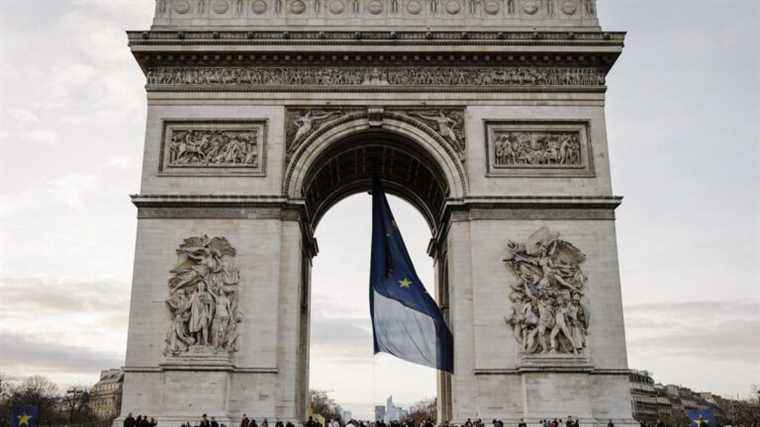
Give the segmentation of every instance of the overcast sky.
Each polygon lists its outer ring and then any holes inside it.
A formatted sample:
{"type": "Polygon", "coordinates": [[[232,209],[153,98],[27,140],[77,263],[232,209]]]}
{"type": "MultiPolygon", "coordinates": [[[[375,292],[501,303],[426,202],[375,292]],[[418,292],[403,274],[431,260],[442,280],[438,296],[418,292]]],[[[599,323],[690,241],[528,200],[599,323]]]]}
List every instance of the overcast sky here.
{"type": "MultiPolygon", "coordinates": [[[[757,27],[760,16],[756,0],[692,1],[600,0],[599,11],[605,29],[629,31],[626,50],[610,75],[607,114],[615,192],[627,198],[618,212],[618,232],[630,367],[653,371],[657,380],[730,395],[748,395],[751,383],[760,383],[760,208],[758,204],[759,137],[757,27]]],[[[124,30],[150,27],[153,0],[0,0],[0,185],[0,371],[19,376],[41,373],[65,384],[94,383],[100,369],[123,365],[137,211],[126,196],[138,191],[145,116],[143,77],[127,49],[124,30]]],[[[312,386],[330,390],[341,402],[368,403],[393,393],[397,401],[408,402],[435,395],[433,371],[381,357],[372,359],[366,285],[369,256],[369,198],[364,194],[346,200],[330,211],[317,231],[321,249],[314,272],[312,386]]],[[[424,252],[430,234],[420,214],[396,199],[392,205],[423,278],[432,286],[432,264],[424,252]]]]}

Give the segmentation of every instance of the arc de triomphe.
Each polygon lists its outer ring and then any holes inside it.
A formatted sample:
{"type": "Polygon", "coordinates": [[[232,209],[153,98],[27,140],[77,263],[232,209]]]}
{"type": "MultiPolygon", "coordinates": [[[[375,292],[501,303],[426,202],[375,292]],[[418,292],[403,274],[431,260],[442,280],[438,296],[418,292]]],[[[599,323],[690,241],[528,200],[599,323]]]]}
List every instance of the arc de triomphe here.
{"type": "Polygon", "coordinates": [[[148,114],[140,195],[132,196],[139,215],[122,411],[157,415],[162,425],[175,426],[206,413],[231,426],[244,414],[301,423],[307,410],[309,375],[310,268],[318,248],[313,234],[324,212],[344,197],[368,190],[373,173],[381,177],[388,191],[405,199],[421,211],[433,231],[428,253],[435,260],[437,295],[455,339],[455,375],[438,375],[439,420],[458,424],[467,418],[500,418],[509,423],[575,415],[585,425],[632,424],[614,216],[620,201],[611,188],[604,108],[606,76],[623,48],[624,33],[601,31],[594,0],[158,0],[152,29],[128,32],[131,50],[146,76],[148,114]]]}

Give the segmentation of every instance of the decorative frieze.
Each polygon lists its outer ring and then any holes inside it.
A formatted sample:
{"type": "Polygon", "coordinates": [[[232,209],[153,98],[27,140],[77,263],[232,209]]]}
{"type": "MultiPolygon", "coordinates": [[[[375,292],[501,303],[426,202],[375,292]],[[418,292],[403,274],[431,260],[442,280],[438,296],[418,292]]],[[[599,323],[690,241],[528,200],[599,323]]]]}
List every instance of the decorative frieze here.
{"type": "Polygon", "coordinates": [[[165,343],[164,355],[168,357],[214,358],[220,355],[228,355],[239,350],[239,336],[238,325],[242,320],[242,315],[238,309],[239,296],[240,274],[235,262],[236,251],[224,237],[210,238],[204,235],[187,238],[178,248],[178,264],[171,271],[171,276],[168,282],[169,292],[166,304],[171,320],[165,343]]]}
{"type": "Polygon", "coordinates": [[[147,68],[147,90],[175,90],[212,91],[221,90],[244,91],[301,90],[312,88],[323,90],[329,87],[331,91],[348,90],[404,90],[427,91],[439,88],[446,90],[496,90],[570,88],[598,88],[604,86],[606,73],[604,67],[489,66],[437,67],[413,66],[308,66],[230,67],[184,66],[147,68]]]}
{"type": "Polygon", "coordinates": [[[164,175],[202,175],[206,174],[233,175],[264,175],[265,168],[266,123],[262,121],[254,122],[203,122],[186,121],[182,122],[166,122],[165,126],[160,173],[164,175]]]}
{"type": "Polygon", "coordinates": [[[508,269],[515,277],[516,283],[512,284],[509,297],[511,304],[511,315],[506,319],[513,331],[514,337],[520,345],[520,352],[525,355],[568,354],[581,354],[586,346],[589,323],[589,312],[584,301],[586,278],[580,266],[585,260],[585,255],[572,244],[560,238],[560,234],[542,227],[521,243],[510,241],[507,246],[507,254],[504,261],[508,269]]]}
{"type": "Polygon", "coordinates": [[[488,175],[493,177],[504,176],[523,176],[548,177],[567,176],[590,177],[594,176],[593,163],[589,138],[588,124],[584,122],[513,122],[487,121],[485,125],[488,175]]]}

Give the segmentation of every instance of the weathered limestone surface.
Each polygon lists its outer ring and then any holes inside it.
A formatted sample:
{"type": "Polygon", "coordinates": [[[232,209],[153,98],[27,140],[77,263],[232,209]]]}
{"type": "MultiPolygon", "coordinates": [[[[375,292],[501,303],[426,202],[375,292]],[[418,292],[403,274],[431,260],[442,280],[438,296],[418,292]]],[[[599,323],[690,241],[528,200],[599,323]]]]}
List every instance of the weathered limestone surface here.
{"type": "MultiPolygon", "coordinates": [[[[310,262],[318,253],[313,233],[321,214],[341,198],[367,189],[372,172],[380,172],[389,191],[409,200],[428,220],[434,235],[429,251],[436,261],[438,296],[455,338],[455,375],[439,377],[440,420],[459,423],[468,418],[536,421],[548,417],[580,416],[583,425],[632,424],[614,216],[620,201],[612,192],[604,111],[605,77],[621,51],[624,34],[601,32],[592,0],[502,0],[433,1],[401,0],[158,0],[153,30],[129,33],[131,50],[147,77],[148,116],[140,193],[133,198],[139,212],[122,412],[155,414],[163,426],[176,426],[206,413],[231,426],[245,413],[261,418],[304,421],[309,381],[310,262]],[[226,239],[235,251],[234,261],[239,271],[239,347],[210,351],[188,342],[188,352],[165,355],[167,331],[195,337],[192,320],[175,316],[193,310],[168,310],[172,272],[194,250],[176,251],[185,239],[204,235],[226,239]],[[566,259],[551,254],[554,240],[531,245],[530,238],[546,228],[583,254],[575,259],[583,275],[582,302],[561,282],[566,259]],[[569,343],[557,322],[576,327],[585,318],[583,345],[572,351],[560,344],[556,353],[524,350],[515,329],[569,343]],[[530,271],[520,281],[504,262],[510,241],[526,245],[519,253],[532,255],[520,262],[530,271]],[[514,286],[522,286],[523,316],[513,318],[514,286]],[[539,334],[535,320],[542,308],[548,327],[539,334]],[[170,132],[196,130],[172,139],[170,132]]],[[[199,250],[185,301],[195,301],[196,314],[211,309],[210,331],[225,330],[224,301],[203,295],[230,289],[223,257],[199,250]]]]}

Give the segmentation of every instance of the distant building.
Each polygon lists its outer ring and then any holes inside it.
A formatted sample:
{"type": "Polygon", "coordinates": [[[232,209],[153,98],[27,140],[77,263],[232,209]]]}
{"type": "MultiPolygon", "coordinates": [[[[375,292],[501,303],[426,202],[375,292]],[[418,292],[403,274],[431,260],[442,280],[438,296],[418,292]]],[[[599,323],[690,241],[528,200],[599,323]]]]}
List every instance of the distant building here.
{"type": "Polygon", "coordinates": [[[727,424],[733,404],[711,393],[703,392],[695,392],[683,386],[656,384],[650,372],[633,370],[629,374],[633,413],[634,419],[647,426],[654,426],[659,419],[668,426],[689,426],[688,412],[694,410],[711,410],[720,425],[727,424]]]}
{"type": "Polygon", "coordinates": [[[119,416],[121,407],[124,372],[120,369],[110,369],[101,372],[100,380],[91,388],[89,405],[93,415],[100,419],[109,419],[119,416]]]}
{"type": "Polygon", "coordinates": [[[632,370],[629,375],[632,402],[633,416],[638,422],[650,425],[655,425],[659,417],[658,400],[654,380],[650,374],[646,371],[642,371],[632,370]]]}
{"type": "Polygon", "coordinates": [[[388,396],[390,397],[386,401],[385,412],[385,416],[383,419],[387,424],[394,421],[398,421],[402,420],[408,416],[408,411],[394,404],[392,396],[388,396]]]}
{"type": "Polygon", "coordinates": [[[386,414],[386,410],[385,406],[381,405],[377,405],[376,407],[375,405],[375,421],[384,421],[385,419],[386,414]]]}

